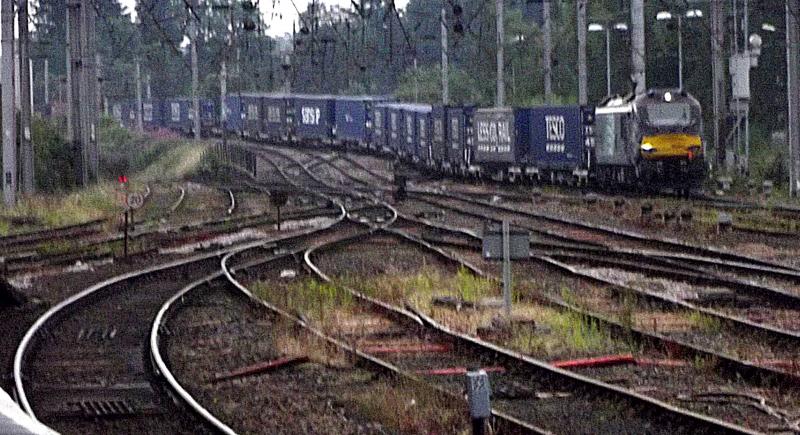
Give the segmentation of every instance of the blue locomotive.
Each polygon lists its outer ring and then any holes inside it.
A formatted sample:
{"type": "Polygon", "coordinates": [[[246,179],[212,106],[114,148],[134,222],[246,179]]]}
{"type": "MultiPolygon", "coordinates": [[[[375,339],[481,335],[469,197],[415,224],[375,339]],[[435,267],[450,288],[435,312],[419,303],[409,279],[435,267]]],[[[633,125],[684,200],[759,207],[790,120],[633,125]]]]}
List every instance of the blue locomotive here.
{"type": "MultiPolygon", "coordinates": [[[[551,106],[508,108],[481,108],[473,106],[438,106],[397,102],[388,97],[320,95],[276,93],[244,93],[229,95],[225,101],[226,120],[222,126],[213,100],[203,100],[201,105],[202,134],[226,134],[250,140],[293,146],[360,148],[394,156],[420,166],[452,176],[479,177],[517,181],[527,180],[570,185],[614,184],[685,189],[696,187],[705,177],[702,137],[702,115],[698,101],[682,90],[651,90],[636,97],[610,99],[599,106],[551,106]]],[[[157,115],[149,117],[145,127],[166,127],[186,134],[193,130],[188,98],[175,98],[149,103],[157,115]]],[[[114,104],[114,114],[124,125],[133,126],[134,105],[128,103],[114,104]]]]}

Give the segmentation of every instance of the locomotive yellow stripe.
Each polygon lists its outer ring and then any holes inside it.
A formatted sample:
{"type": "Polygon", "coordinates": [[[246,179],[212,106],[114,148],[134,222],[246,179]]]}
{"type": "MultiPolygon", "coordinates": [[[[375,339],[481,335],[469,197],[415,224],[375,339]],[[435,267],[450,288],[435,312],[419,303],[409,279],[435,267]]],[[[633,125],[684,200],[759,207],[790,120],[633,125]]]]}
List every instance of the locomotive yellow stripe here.
{"type": "Polygon", "coordinates": [[[691,150],[695,158],[702,152],[702,142],[699,135],[695,135],[679,133],[671,133],[643,137],[640,149],[640,154],[647,159],[655,159],[681,157],[688,157],[691,150]]]}

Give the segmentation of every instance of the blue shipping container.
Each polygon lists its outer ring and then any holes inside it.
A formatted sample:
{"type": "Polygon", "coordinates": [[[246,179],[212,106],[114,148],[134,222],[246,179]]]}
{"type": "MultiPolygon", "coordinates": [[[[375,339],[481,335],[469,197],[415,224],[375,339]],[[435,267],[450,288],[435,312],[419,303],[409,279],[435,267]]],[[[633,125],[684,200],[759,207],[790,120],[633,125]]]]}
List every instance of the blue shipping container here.
{"type": "Polygon", "coordinates": [[[246,138],[258,138],[261,131],[262,123],[262,99],[265,94],[255,93],[242,93],[237,95],[240,99],[240,106],[242,109],[241,118],[242,116],[242,136],[246,138]]]}
{"type": "Polygon", "coordinates": [[[567,107],[546,107],[530,109],[530,135],[528,161],[534,164],[541,169],[566,170],[571,170],[585,167],[588,157],[584,147],[583,134],[583,112],[580,106],[569,106],[567,107]]]}
{"type": "Polygon", "coordinates": [[[288,109],[289,111],[289,95],[280,93],[272,93],[264,95],[262,109],[262,121],[261,138],[269,140],[288,140],[290,130],[288,109]]]}
{"type": "Polygon", "coordinates": [[[431,127],[430,125],[431,135],[430,139],[429,162],[432,165],[439,165],[447,159],[448,135],[447,108],[443,106],[435,106],[432,110],[430,118],[431,127]]]}
{"type": "Polygon", "coordinates": [[[291,99],[293,110],[293,127],[295,137],[301,141],[331,141],[335,122],[335,99],[331,96],[319,95],[297,95],[291,99]]]}
{"type": "Polygon", "coordinates": [[[371,111],[372,115],[370,133],[369,148],[374,150],[381,151],[388,149],[388,139],[389,135],[388,131],[387,110],[388,110],[387,103],[380,103],[375,105],[371,111]]]}
{"type": "Polygon", "coordinates": [[[241,101],[238,95],[227,95],[225,99],[225,108],[226,112],[225,131],[241,136],[244,126],[242,117],[243,113],[241,101]]]}
{"type": "Polygon", "coordinates": [[[336,97],[335,102],[335,125],[334,136],[338,142],[357,144],[361,146],[366,146],[370,141],[373,113],[372,109],[375,104],[385,99],[383,97],[361,96],[354,97],[336,97]]]}
{"type": "Polygon", "coordinates": [[[404,153],[416,161],[422,160],[426,158],[428,153],[429,121],[432,108],[428,105],[415,105],[405,105],[403,116],[404,126],[404,153]]]}
{"type": "Polygon", "coordinates": [[[450,107],[447,109],[448,127],[448,138],[447,161],[452,168],[466,168],[470,161],[472,126],[472,117],[475,107],[450,107]]]}

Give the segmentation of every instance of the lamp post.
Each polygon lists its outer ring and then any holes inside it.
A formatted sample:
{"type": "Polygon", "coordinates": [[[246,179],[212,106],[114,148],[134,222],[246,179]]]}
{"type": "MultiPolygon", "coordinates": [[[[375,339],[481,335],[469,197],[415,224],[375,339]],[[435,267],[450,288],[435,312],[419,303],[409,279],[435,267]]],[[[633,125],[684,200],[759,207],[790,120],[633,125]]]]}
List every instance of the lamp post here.
{"type": "Polygon", "coordinates": [[[605,31],[606,55],[606,72],[607,96],[611,96],[611,75],[610,42],[611,28],[620,31],[627,31],[629,26],[625,23],[622,22],[611,25],[610,23],[603,24],[597,23],[590,23],[587,28],[589,32],[598,32],[605,31]]]}
{"type": "Polygon", "coordinates": [[[691,19],[698,18],[702,18],[703,14],[702,10],[696,9],[686,10],[684,13],[675,13],[668,11],[662,11],[657,13],[656,20],[661,21],[666,21],[674,19],[677,19],[678,35],[678,77],[679,89],[683,89],[683,71],[682,26],[683,17],[691,19]]]}

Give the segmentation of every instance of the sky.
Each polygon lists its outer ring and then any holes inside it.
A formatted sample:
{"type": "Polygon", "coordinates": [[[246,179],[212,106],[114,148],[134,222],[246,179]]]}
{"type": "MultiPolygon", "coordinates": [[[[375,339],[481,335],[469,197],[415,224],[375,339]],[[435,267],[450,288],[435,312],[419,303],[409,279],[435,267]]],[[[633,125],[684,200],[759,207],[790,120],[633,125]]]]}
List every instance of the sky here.
{"type": "MultiPolygon", "coordinates": [[[[262,13],[270,27],[268,33],[273,36],[279,36],[292,31],[292,23],[296,21],[298,16],[297,12],[291,0],[260,0],[260,8],[262,13]]],[[[322,3],[329,5],[338,5],[344,8],[348,8],[351,4],[351,0],[318,0],[322,3]]],[[[133,11],[135,6],[136,0],[119,0],[128,10],[133,11]]],[[[309,0],[293,0],[300,11],[304,11],[309,0]]],[[[396,6],[403,9],[407,4],[409,0],[396,0],[396,6]]]]}

